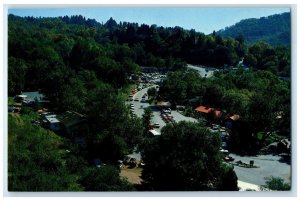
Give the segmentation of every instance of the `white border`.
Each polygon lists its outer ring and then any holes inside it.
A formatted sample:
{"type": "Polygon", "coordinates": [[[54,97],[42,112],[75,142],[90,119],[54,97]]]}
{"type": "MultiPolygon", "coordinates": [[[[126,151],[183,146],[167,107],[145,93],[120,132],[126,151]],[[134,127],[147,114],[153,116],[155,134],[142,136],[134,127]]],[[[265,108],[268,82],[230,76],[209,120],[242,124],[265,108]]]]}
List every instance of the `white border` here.
{"type": "MultiPolygon", "coordinates": [[[[297,126],[296,117],[299,113],[299,109],[297,106],[297,85],[297,78],[299,78],[299,71],[297,71],[297,44],[299,48],[299,41],[297,41],[296,33],[299,33],[297,25],[297,9],[299,6],[297,1],[287,1],[282,2],[274,0],[272,1],[249,1],[245,3],[238,1],[231,1],[229,5],[220,0],[210,0],[205,7],[220,6],[235,7],[233,6],[240,5],[253,7],[270,6],[274,7],[274,4],[279,4],[278,8],[290,4],[294,4],[291,11],[292,15],[292,75],[292,121],[293,139],[292,143],[294,150],[292,157],[292,184],[294,188],[297,174],[298,166],[294,167],[296,162],[297,164],[296,151],[299,157],[299,149],[297,146],[298,138],[296,142],[297,126]],[[258,5],[249,4],[254,3],[258,5]]],[[[135,195],[130,195],[126,193],[87,193],[70,193],[57,193],[49,195],[44,193],[24,193],[18,194],[26,200],[39,199],[35,196],[56,196],[64,198],[66,196],[73,196],[72,200],[78,200],[86,196],[90,199],[98,199],[90,196],[113,196],[120,197],[124,196],[143,197],[147,196],[148,197],[156,196],[165,197],[165,196],[172,197],[181,197],[198,196],[205,197],[205,199],[215,199],[212,197],[220,197],[224,196],[228,197],[221,200],[233,199],[227,196],[241,196],[245,199],[254,199],[242,196],[262,196],[264,200],[266,195],[259,195],[259,192],[254,192],[256,195],[251,192],[239,192],[240,195],[236,195],[236,193],[209,192],[191,193],[185,194],[187,193],[162,193],[164,194],[156,193],[155,194],[149,193],[139,193],[132,193],[135,195]],[[30,196],[36,197],[31,199],[30,196]]],[[[0,77],[3,88],[0,89],[3,91],[0,102],[4,103],[4,107],[0,107],[0,113],[5,115],[1,122],[0,127],[4,137],[7,132],[7,118],[6,114],[7,108],[7,83],[6,85],[7,77],[7,42],[7,36],[1,37],[1,44],[3,48],[0,52],[4,64],[3,73],[0,73],[0,77]]],[[[83,2],[63,2],[58,0],[54,0],[46,2],[37,0],[31,0],[29,4],[43,4],[47,7],[51,3],[55,5],[68,6],[76,7],[85,5],[89,3],[89,6],[101,3],[96,1],[86,0],[83,2]],[[74,5],[66,5],[71,3],[74,5]]],[[[165,1],[159,0],[147,1],[145,3],[149,6],[157,5],[155,6],[163,7],[171,5],[172,7],[176,6],[193,5],[202,6],[204,5],[199,5],[197,1],[187,0],[183,2],[165,1]]],[[[100,2],[105,3],[109,6],[116,4],[116,6],[141,6],[140,2],[132,1],[133,0],[116,2],[105,0],[100,2]],[[127,5],[129,4],[136,4],[134,5],[127,5]]],[[[21,4],[21,6],[26,6],[30,7],[31,5],[26,4],[21,0],[4,0],[0,15],[4,16],[7,8],[4,8],[4,4],[21,4]]],[[[291,196],[284,193],[277,192],[267,193],[267,196],[273,197],[272,200],[278,199],[282,200],[281,196],[291,196]]],[[[1,165],[1,178],[4,178],[3,172],[7,171],[5,164],[8,158],[1,154],[3,157],[3,163],[1,165]]],[[[4,18],[1,21],[1,33],[7,33],[6,23],[8,21],[4,18]]],[[[3,140],[0,145],[6,151],[7,140],[3,140]]],[[[10,196],[7,192],[3,191],[6,196],[10,196]]],[[[295,193],[299,194],[299,190],[295,189],[295,193]]],[[[4,186],[1,183],[2,191],[4,186]]],[[[42,199],[52,199],[51,197],[42,199]]],[[[176,198],[172,198],[172,200],[176,200],[176,198]]],[[[289,199],[294,199],[295,198],[287,198],[289,199]]],[[[128,198],[128,199],[132,200],[132,198],[128,198]]],[[[127,198],[122,198],[126,200],[127,198]]]]}

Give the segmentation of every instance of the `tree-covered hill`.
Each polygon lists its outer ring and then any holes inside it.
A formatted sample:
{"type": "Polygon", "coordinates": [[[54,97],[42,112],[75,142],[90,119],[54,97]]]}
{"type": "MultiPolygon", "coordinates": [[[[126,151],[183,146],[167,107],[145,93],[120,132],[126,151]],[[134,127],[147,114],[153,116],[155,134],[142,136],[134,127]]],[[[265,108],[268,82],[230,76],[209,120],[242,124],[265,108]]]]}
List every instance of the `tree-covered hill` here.
{"type": "Polygon", "coordinates": [[[258,19],[253,18],[249,19],[242,20],[234,25],[226,28],[215,33],[225,37],[231,36],[229,37],[235,38],[241,35],[244,37],[246,43],[254,43],[261,40],[266,42],[274,46],[277,45],[286,45],[290,46],[291,40],[291,17],[289,12],[284,13],[272,15],[267,17],[262,17],[258,19]]]}

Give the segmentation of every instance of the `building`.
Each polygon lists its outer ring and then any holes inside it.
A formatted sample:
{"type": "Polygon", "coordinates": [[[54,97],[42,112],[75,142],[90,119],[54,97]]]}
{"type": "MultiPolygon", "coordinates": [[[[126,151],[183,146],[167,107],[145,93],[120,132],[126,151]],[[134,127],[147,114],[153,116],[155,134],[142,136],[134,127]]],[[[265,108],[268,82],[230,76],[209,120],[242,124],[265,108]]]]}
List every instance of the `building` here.
{"type": "Polygon", "coordinates": [[[203,114],[207,115],[208,114],[212,112],[213,110],[213,108],[202,106],[200,106],[196,108],[195,111],[200,113],[203,114]]]}
{"type": "Polygon", "coordinates": [[[57,116],[58,119],[61,123],[62,129],[75,143],[80,145],[83,147],[87,146],[86,145],[86,137],[89,131],[89,128],[87,124],[87,119],[85,115],[72,111],[67,111],[57,116]]]}
{"type": "Polygon", "coordinates": [[[232,114],[234,115],[228,115],[225,119],[224,121],[225,127],[231,129],[233,126],[234,122],[238,121],[240,119],[240,115],[236,114],[232,114]]]}
{"type": "Polygon", "coordinates": [[[56,115],[54,114],[51,114],[43,116],[43,122],[45,127],[53,131],[60,131],[61,129],[61,124],[59,120],[58,120],[56,115]]]}
{"type": "Polygon", "coordinates": [[[44,94],[43,94],[38,91],[34,91],[30,92],[22,92],[21,94],[27,97],[25,98],[30,101],[41,101],[45,98],[44,94]]]}
{"type": "Polygon", "coordinates": [[[82,124],[86,124],[87,122],[86,116],[73,111],[67,111],[63,113],[59,115],[58,114],[58,118],[66,132],[69,134],[73,135],[79,128],[82,124]]]}
{"type": "Polygon", "coordinates": [[[14,98],[14,99],[17,103],[21,103],[25,100],[27,99],[27,95],[26,95],[20,94],[22,95],[16,95],[14,98]]]}
{"type": "Polygon", "coordinates": [[[153,129],[154,130],[149,130],[149,135],[152,137],[161,135],[159,132],[153,129]]]}

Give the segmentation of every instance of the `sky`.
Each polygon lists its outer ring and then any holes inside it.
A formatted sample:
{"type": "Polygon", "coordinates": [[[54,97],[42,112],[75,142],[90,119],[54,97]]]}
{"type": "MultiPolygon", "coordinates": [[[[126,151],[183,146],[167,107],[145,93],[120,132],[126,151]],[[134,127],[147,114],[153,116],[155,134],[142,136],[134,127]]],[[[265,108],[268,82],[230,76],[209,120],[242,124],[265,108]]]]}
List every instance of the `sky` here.
{"type": "Polygon", "coordinates": [[[150,25],[154,24],[165,27],[170,27],[179,26],[189,30],[191,29],[208,34],[212,33],[214,30],[217,31],[226,27],[233,25],[243,19],[252,18],[257,18],[285,12],[290,12],[290,8],[286,7],[217,7],[159,7],[92,7],[70,7],[68,8],[64,7],[51,8],[47,7],[41,8],[28,8],[9,8],[8,13],[20,16],[49,17],[79,15],[79,14],[88,18],[94,19],[101,23],[101,22],[105,22],[111,17],[119,23],[121,21],[132,22],[136,22],[140,24],[146,24],[150,25]]]}

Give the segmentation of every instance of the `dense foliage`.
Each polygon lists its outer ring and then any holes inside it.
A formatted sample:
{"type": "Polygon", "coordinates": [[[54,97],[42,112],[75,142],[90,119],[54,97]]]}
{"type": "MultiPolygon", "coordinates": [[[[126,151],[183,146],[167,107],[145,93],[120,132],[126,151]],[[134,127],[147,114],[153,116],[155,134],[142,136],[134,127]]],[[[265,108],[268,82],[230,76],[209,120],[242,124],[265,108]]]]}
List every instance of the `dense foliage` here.
{"type": "Polygon", "coordinates": [[[254,69],[271,71],[279,76],[288,78],[292,76],[290,74],[291,72],[291,53],[290,48],[283,46],[279,46],[275,47],[275,48],[264,42],[259,42],[250,46],[246,55],[245,56],[244,60],[244,64],[254,69]]]}
{"type": "MultiPolygon", "coordinates": [[[[290,81],[285,81],[280,79],[269,71],[255,71],[239,69],[224,73],[216,72],[211,78],[201,78],[198,73],[190,70],[186,71],[178,71],[169,73],[167,79],[163,82],[159,92],[160,96],[167,100],[171,100],[174,105],[181,104],[191,106],[193,109],[201,105],[207,106],[226,111],[228,115],[237,114],[241,116],[241,121],[232,130],[232,139],[231,144],[236,151],[241,150],[255,150],[255,142],[252,141],[253,135],[261,131],[266,135],[269,132],[279,130],[290,134],[290,106],[291,102],[290,95],[290,81]],[[198,96],[197,102],[190,103],[189,101],[198,96]],[[276,118],[281,114],[281,118],[276,118]]],[[[218,121],[213,118],[210,121],[218,121]]]]}
{"type": "Polygon", "coordinates": [[[180,122],[177,124],[172,125],[170,124],[163,128],[160,136],[150,139],[145,145],[143,153],[143,159],[146,165],[145,166],[142,173],[142,177],[148,190],[165,191],[185,191],[218,190],[237,190],[237,178],[233,169],[222,163],[222,157],[219,151],[220,143],[219,135],[212,133],[207,129],[198,124],[184,122],[180,122]]]}
{"type": "Polygon", "coordinates": [[[65,161],[66,154],[65,150],[61,149],[62,139],[50,131],[32,125],[30,121],[30,114],[22,117],[9,115],[8,135],[8,191],[75,191],[82,190],[82,188],[77,182],[78,177],[74,174],[70,173],[67,165],[65,161]]]}
{"type": "Polygon", "coordinates": [[[31,119],[37,118],[36,113],[28,111],[30,113],[21,115],[9,115],[8,135],[8,190],[11,191],[129,191],[135,189],[127,181],[119,177],[119,171],[113,166],[104,166],[100,168],[90,167],[85,160],[77,147],[51,131],[32,124],[31,119]]]}
{"type": "Polygon", "coordinates": [[[291,16],[289,11],[285,13],[272,15],[267,17],[262,17],[258,19],[253,18],[249,19],[242,20],[234,25],[229,27],[226,27],[225,30],[221,30],[215,33],[222,35],[220,36],[236,38],[242,36],[246,43],[254,43],[260,41],[264,41],[274,46],[279,45],[284,45],[291,46],[291,36],[290,38],[291,30],[291,16]]]}
{"type": "Polygon", "coordinates": [[[122,87],[127,82],[126,77],[130,74],[139,71],[138,65],[155,66],[168,69],[177,69],[183,67],[185,62],[217,66],[236,64],[244,54],[246,46],[241,41],[230,39],[224,39],[219,36],[206,36],[193,30],[188,31],[178,27],[166,28],[142,24],[130,23],[125,22],[117,24],[113,19],[109,19],[104,25],[93,20],[78,16],[54,18],[39,18],[27,17],[23,18],[12,15],[8,16],[8,36],[9,74],[9,94],[17,93],[24,89],[34,89],[38,87],[50,93],[57,93],[63,82],[67,82],[78,72],[84,70],[94,71],[98,78],[117,87],[122,87]],[[15,74],[24,75],[22,79],[15,74]]]}

